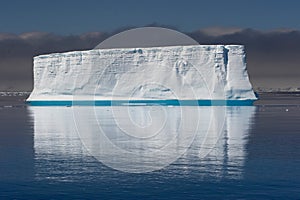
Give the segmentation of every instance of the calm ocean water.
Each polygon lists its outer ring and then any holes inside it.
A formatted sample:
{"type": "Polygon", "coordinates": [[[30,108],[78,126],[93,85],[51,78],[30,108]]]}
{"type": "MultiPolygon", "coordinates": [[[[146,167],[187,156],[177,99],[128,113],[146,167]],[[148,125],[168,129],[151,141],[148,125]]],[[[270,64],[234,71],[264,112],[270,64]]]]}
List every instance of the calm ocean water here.
{"type": "Polygon", "coordinates": [[[0,97],[0,199],[300,199],[300,94],[275,94],[263,94],[255,106],[234,107],[169,107],[159,106],[145,107],[141,106],[133,107],[30,107],[22,103],[26,96],[0,97]]]}

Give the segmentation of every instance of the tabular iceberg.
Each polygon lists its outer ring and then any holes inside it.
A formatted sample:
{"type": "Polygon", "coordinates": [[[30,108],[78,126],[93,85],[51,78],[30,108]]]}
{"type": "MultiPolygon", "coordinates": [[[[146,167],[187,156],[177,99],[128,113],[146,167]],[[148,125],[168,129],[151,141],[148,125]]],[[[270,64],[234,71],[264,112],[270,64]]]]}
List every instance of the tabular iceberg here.
{"type": "Polygon", "coordinates": [[[34,88],[27,101],[33,105],[72,105],[76,102],[82,105],[88,102],[93,102],[97,105],[111,105],[113,101],[117,104],[140,103],[178,104],[179,105],[195,103],[199,105],[238,105],[251,103],[257,99],[255,95],[248,77],[246,66],[244,46],[240,45],[192,45],[190,46],[181,46],[111,49],[99,49],[42,55],[34,57],[34,88]]]}

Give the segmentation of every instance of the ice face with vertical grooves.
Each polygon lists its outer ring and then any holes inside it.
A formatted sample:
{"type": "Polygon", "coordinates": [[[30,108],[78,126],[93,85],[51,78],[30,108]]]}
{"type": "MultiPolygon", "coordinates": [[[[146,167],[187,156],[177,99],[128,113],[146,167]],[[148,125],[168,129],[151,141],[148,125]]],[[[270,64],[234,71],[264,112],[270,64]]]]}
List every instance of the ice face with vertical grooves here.
{"type": "Polygon", "coordinates": [[[181,46],[138,48],[110,49],[99,49],[42,55],[34,57],[34,88],[27,102],[42,101],[72,101],[74,98],[84,100],[175,100],[257,100],[248,77],[245,58],[244,46],[240,45],[192,45],[190,46],[181,46]]]}

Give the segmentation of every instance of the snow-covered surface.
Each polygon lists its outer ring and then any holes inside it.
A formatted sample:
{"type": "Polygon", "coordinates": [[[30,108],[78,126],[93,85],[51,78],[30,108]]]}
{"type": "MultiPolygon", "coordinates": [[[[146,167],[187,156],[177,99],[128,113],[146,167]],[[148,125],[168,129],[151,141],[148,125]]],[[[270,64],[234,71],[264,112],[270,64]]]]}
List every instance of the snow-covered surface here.
{"type": "Polygon", "coordinates": [[[93,50],[51,54],[34,57],[34,88],[30,96],[26,101],[57,100],[139,100],[156,99],[161,100],[168,99],[191,100],[189,99],[256,100],[256,98],[249,80],[246,67],[244,46],[240,45],[198,45],[196,46],[182,46],[139,48],[113,49],[97,49],[93,50]]]}

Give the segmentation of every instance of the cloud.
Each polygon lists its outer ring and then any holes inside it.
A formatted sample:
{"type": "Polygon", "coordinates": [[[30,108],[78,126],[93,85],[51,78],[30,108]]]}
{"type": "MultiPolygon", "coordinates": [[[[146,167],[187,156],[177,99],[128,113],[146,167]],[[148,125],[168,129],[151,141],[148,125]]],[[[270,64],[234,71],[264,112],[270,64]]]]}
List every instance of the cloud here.
{"type": "Polygon", "coordinates": [[[0,34],[0,90],[31,90],[33,85],[32,81],[33,77],[32,68],[33,57],[37,55],[58,52],[63,52],[75,50],[84,50],[93,48],[101,41],[108,37],[108,34],[99,32],[95,33],[88,33],[80,35],[74,35],[64,36],[41,32],[32,32],[28,33],[24,33],[19,35],[9,34],[0,34]]]}
{"type": "MultiPolygon", "coordinates": [[[[186,33],[201,44],[243,44],[246,48],[248,69],[251,80],[255,87],[269,88],[273,88],[300,87],[300,55],[300,31],[294,30],[283,30],[261,31],[251,29],[247,29],[222,27],[212,27],[186,33]]],[[[40,32],[34,32],[24,33],[19,35],[7,33],[0,33],[0,90],[24,90],[28,91],[32,89],[32,82],[33,78],[32,71],[32,58],[37,55],[58,52],[63,52],[77,50],[85,50],[92,49],[103,40],[116,33],[134,27],[123,27],[111,33],[101,32],[91,32],[79,35],[57,35],[52,33],[40,32]]],[[[150,26],[160,26],[156,24],[150,26]]]]}
{"type": "Polygon", "coordinates": [[[224,35],[228,35],[240,32],[244,29],[241,28],[235,27],[206,27],[208,28],[204,28],[198,31],[209,36],[216,37],[222,36],[224,35]]]}
{"type": "Polygon", "coordinates": [[[201,30],[188,34],[195,39],[201,44],[241,44],[245,45],[247,56],[248,71],[250,75],[251,80],[255,87],[270,88],[275,88],[300,87],[300,55],[300,32],[294,30],[284,31],[280,30],[266,31],[261,31],[250,29],[244,29],[228,34],[225,29],[223,35],[221,29],[219,29],[219,35],[208,35],[201,30]]]}

